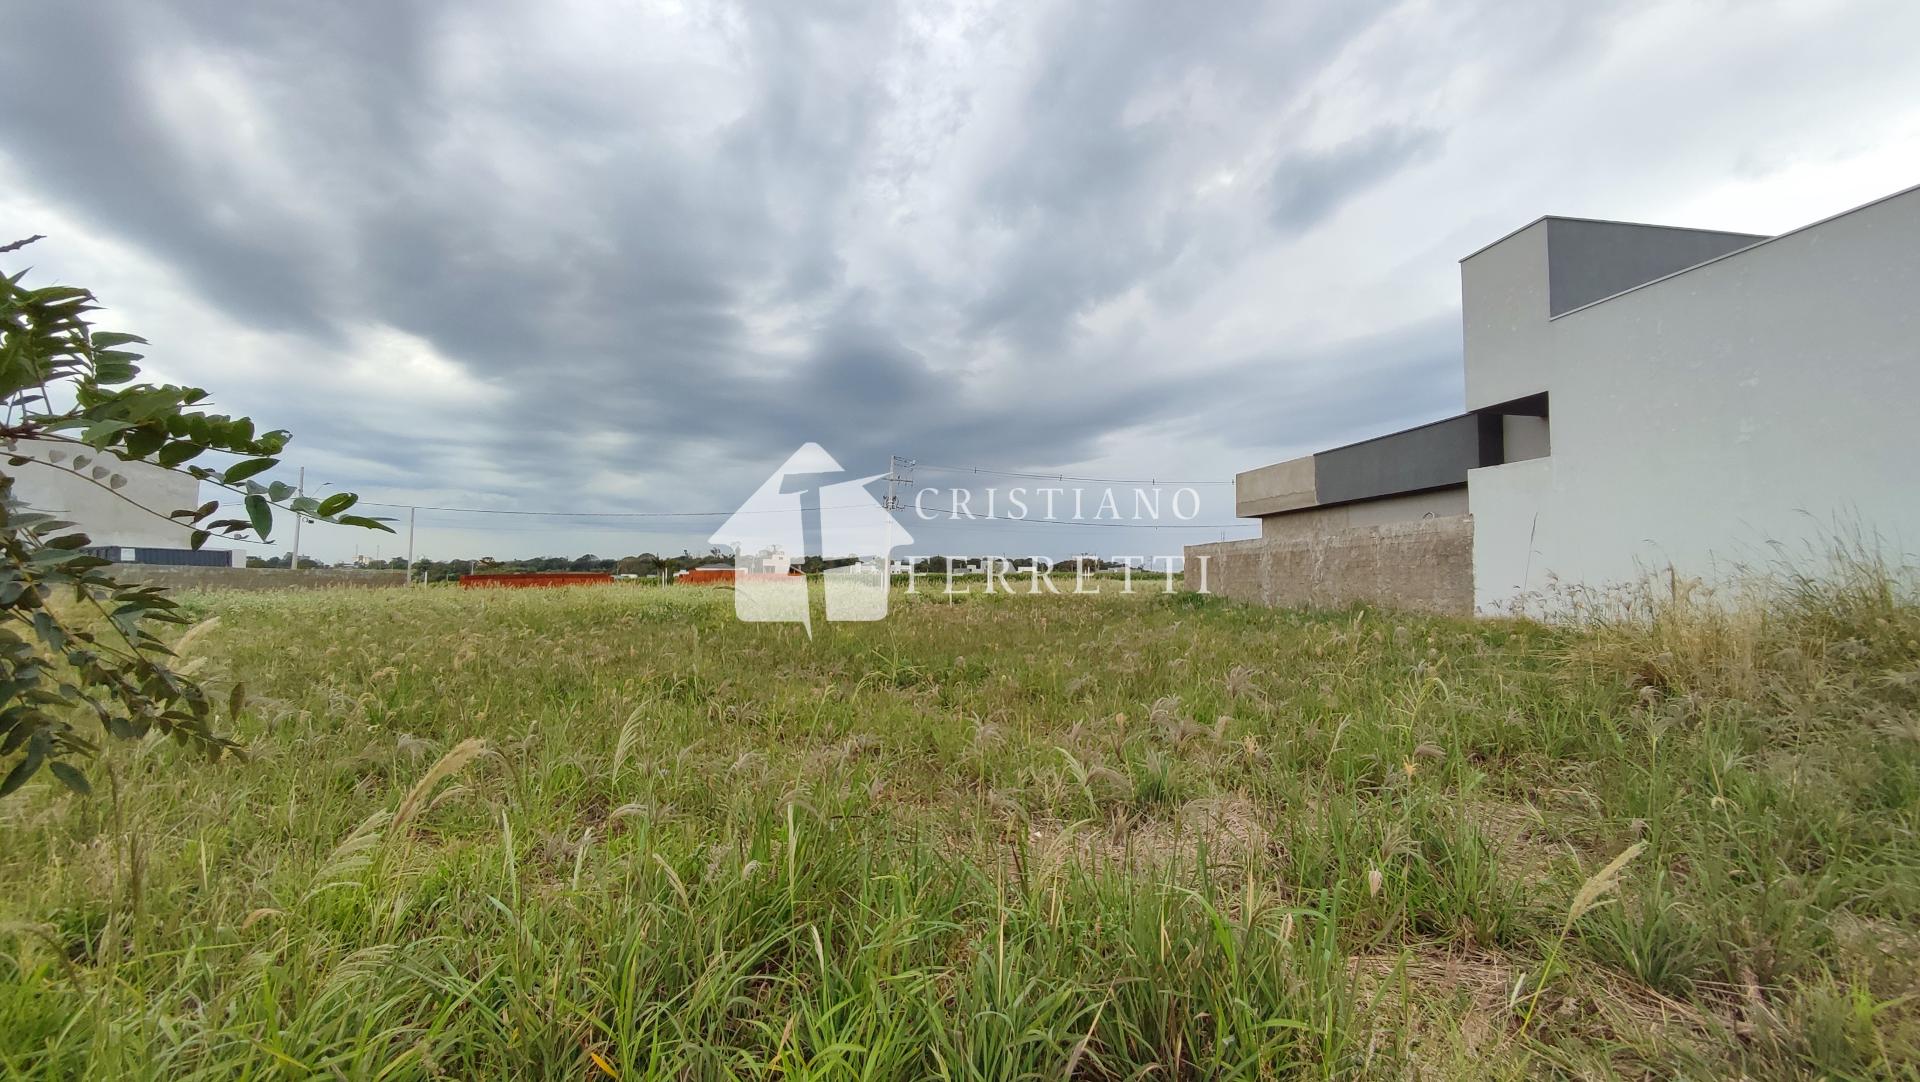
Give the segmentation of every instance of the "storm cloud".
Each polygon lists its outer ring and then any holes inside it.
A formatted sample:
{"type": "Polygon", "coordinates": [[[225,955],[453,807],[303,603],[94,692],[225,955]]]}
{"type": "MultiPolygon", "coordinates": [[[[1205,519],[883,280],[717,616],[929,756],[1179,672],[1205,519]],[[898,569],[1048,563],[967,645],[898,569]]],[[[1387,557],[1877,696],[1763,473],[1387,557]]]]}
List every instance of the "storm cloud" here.
{"type": "MultiPolygon", "coordinates": [[[[21,5],[0,47],[0,233],[49,235],[31,251],[36,281],[75,281],[100,291],[109,323],[147,335],[157,375],[213,387],[223,405],[297,433],[288,464],[385,503],[606,512],[726,509],[801,442],[820,441],[853,470],[877,474],[892,455],[1002,469],[1212,478],[1459,409],[1456,258],[1549,211],[1774,232],[1907,184],[1920,157],[1920,115],[1884,104],[1920,100],[1920,82],[1895,45],[1920,31],[1912,5],[1885,3],[1727,7],[1327,3],[876,3],[659,5],[355,4],[258,7],[183,3],[21,5]],[[1789,62],[1811,92],[1749,78],[1756,66],[1789,62]],[[1684,50],[1688,35],[1712,31],[1720,47],[1706,58],[1684,50]]],[[[434,555],[699,547],[699,526],[649,527],[594,541],[580,523],[495,523],[447,515],[432,520],[434,555]]],[[[1113,546],[1063,530],[1046,552],[1113,546]]],[[[1203,520],[1231,519],[1230,489],[1213,489],[1203,520]]]]}

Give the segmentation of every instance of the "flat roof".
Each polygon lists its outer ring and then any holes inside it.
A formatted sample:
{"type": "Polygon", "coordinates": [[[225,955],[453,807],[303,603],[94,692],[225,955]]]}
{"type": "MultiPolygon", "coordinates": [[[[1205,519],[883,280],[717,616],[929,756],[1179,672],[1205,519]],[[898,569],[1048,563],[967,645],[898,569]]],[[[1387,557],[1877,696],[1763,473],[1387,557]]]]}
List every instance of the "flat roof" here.
{"type": "Polygon", "coordinates": [[[1725,230],[1565,215],[1544,214],[1462,257],[1456,262],[1464,262],[1543,222],[1560,221],[1654,229],[1681,232],[1698,233],[1746,238],[1758,241],[1771,238],[1767,235],[1725,230]]]}
{"type": "Polygon", "coordinates": [[[1549,321],[1564,318],[1614,299],[1680,276],[1710,265],[1745,254],[1770,243],[1800,234],[1886,202],[1920,191],[1919,183],[1807,224],[1770,237],[1763,237],[1754,243],[1647,281],[1549,317],[1549,321]]]}
{"type": "Polygon", "coordinates": [[[1372,443],[1404,435],[1409,433],[1459,420],[1465,417],[1474,416],[1474,412],[1470,411],[1465,413],[1457,414],[1345,444],[1322,449],[1305,458],[1359,447],[1372,443]]]}

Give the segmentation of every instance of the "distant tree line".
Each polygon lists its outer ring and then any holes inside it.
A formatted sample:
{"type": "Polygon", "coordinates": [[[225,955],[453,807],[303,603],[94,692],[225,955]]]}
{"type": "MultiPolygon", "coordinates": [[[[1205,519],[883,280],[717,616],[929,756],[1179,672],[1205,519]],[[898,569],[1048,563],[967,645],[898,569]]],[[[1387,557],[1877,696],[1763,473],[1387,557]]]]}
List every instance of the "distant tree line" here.
{"type": "MultiPolygon", "coordinates": [[[[589,553],[576,557],[554,556],[502,559],[487,556],[443,560],[428,558],[415,559],[413,569],[417,581],[435,582],[456,581],[461,575],[479,572],[602,572],[655,578],[664,571],[669,577],[689,568],[716,561],[731,562],[731,554],[716,551],[697,555],[684,550],[678,555],[661,555],[650,552],[616,558],[589,553]]],[[[376,569],[403,570],[408,566],[403,557],[363,562],[345,561],[333,566],[358,566],[376,569]]],[[[249,558],[248,567],[288,567],[288,557],[283,555],[266,559],[249,558]]],[[[304,568],[323,566],[303,557],[300,564],[304,568]]]]}
{"type": "MultiPolygon", "coordinates": [[[[416,559],[413,566],[415,581],[434,582],[456,581],[461,575],[482,572],[601,572],[655,579],[664,573],[669,578],[693,567],[715,563],[732,564],[732,553],[716,548],[700,555],[684,550],[680,554],[665,556],[649,552],[616,558],[587,553],[577,557],[547,556],[501,560],[486,556],[448,560],[416,559]]],[[[912,565],[917,574],[945,574],[951,561],[959,569],[976,569],[987,557],[952,557],[937,555],[920,558],[912,565]]],[[[330,565],[302,556],[299,567],[309,569],[331,566],[394,570],[404,570],[408,563],[401,557],[361,562],[345,561],[330,565]]],[[[1120,562],[1085,556],[1053,561],[1053,570],[1071,572],[1078,568],[1092,571],[1119,568],[1120,562]]],[[[819,574],[828,569],[857,563],[857,557],[823,558],[809,555],[798,567],[806,574],[819,574]]],[[[249,557],[245,565],[251,568],[288,568],[290,557],[284,554],[271,557],[249,557]]],[[[1002,566],[1023,572],[1037,562],[1033,556],[998,557],[1002,566]]]]}

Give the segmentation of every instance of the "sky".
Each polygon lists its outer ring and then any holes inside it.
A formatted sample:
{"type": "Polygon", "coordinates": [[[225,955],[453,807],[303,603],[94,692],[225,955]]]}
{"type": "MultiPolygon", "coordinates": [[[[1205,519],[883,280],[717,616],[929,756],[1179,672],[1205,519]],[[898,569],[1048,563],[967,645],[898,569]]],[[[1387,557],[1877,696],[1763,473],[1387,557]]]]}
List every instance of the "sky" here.
{"type": "MultiPolygon", "coordinates": [[[[937,468],[1210,482],[1183,529],[904,521],[919,552],[1147,555],[1258,531],[1231,513],[1234,473],[1461,411],[1458,258],[1546,213],[1774,234],[1920,182],[1920,4],[1885,2],[1162,2],[231,5],[149,2],[16,5],[0,38],[0,234],[47,236],[0,269],[93,289],[107,308],[99,324],[149,338],[148,376],[210,388],[220,408],[296,434],[277,476],[397,506],[595,513],[597,519],[417,511],[417,554],[433,558],[703,551],[707,534],[801,444],[816,441],[851,472],[882,475],[894,454],[917,460],[914,489],[1040,487],[1048,481],[937,468]],[[718,512],[707,518],[619,518],[641,512],[718,512]]],[[[309,526],[305,550],[325,559],[406,554],[406,512],[395,536],[309,526]]]]}

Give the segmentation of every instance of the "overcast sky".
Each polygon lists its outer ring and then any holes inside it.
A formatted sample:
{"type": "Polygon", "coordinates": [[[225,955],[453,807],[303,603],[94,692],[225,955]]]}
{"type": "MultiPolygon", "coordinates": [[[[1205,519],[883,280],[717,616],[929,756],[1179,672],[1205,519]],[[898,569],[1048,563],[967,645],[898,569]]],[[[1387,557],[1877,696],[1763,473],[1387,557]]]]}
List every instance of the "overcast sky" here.
{"type": "MultiPolygon", "coordinates": [[[[1458,258],[1546,212],[1774,234],[1920,181],[1920,3],[1886,2],[1070,3],[994,4],[16,4],[0,37],[0,234],[48,236],[4,268],[94,289],[109,308],[101,323],[151,338],[149,374],[212,388],[221,407],[296,433],[285,460],[323,481],[388,503],[595,512],[731,510],[800,443],[816,440],[853,471],[882,473],[892,453],[931,463],[1103,476],[1208,479],[1460,411],[1458,258]]],[[[420,552],[436,557],[700,550],[709,520],[647,526],[421,512],[420,552]]],[[[1169,552],[1222,532],[983,527],[915,531],[922,551],[1169,552]]],[[[404,553],[404,540],[316,528],[307,547],[323,556],[404,553]]],[[[1231,487],[1211,486],[1200,522],[1231,520],[1231,487]]],[[[965,480],[923,469],[923,485],[965,480]]]]}

